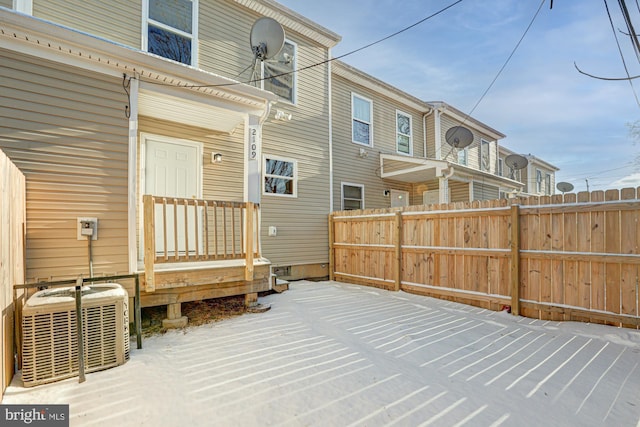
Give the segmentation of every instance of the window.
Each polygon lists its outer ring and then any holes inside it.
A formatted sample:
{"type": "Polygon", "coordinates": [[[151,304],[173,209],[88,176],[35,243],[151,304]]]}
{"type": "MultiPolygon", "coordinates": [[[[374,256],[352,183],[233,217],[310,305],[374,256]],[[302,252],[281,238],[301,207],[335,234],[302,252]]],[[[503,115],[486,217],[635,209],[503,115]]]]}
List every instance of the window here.
{"type": "Polygon", "coordinates": [[[352,93],[352,139],[354,143],[363,144],[363,145],[372,146],[371,124],[372,120],[372,101],[352,93]]]}
{"type": "Polygon", "coordinates": [[[481,140],[480,155],[480,170],[485,171],[490,171],[490,142],[483,140],[481,140]]]}
{"type": "Polygon", "coordinates": [[[548,172],[545,176],[545,193],[546,195],[550,195],[552,194],[551,187],[551,176],[548,172]]]}
{"type": "Polygon", "coordinates": [[[396,117],[397,151],[399,153],[411,155],[412,153],[412,120],[411,116],[396,110],[396,117]]]}
{"type": "Polygon", "coordinates": [[[277,56],[271,60],[263,62],[263,89],[267,90],[272,92],[281,98],[295,104],[295,93],[296,73],[294,73],[296,66],[296,45],[286,40],[283,48],[277,56]]]}
{"type": "Polygon", "coordinates": [[[504,160],[501,158],[499,158],[498,161],[498,175],[501,176],[505,176],[503,175],[504,171],[504,160]]]}
{"type": "Polygon", "coordinates": [[[509,177],[514,180],[521,182],[522,182],[521,174],[521,170],[516,170],[510,167],[509,168],[509,177]]]}
{"type": "Polygon", "coordinates": [[[197,31],[197,0],[147,0],[148,18],[145,24],[146,31],[145,38],[147,51],[154,54],[189,65],[194,65],[196,56],[197,44],[195,38],[197,31]]]}
{"type": "Polygon", "coordinates": [[[265,156],[264,163],[264,185],[263,189],[264,194],[269,194],[294,197],[297,197],[297,165],[295,161],[279,158],[272,156],[265,156]]]}
{"type": "Polygon", "coordinates": [[[538,193],[542,193],[543,189],[542,188],[542,184],[543,180],[542,175],[542,171],[538,169],[536,169],[536,192],[538,193]]]}
{"type": "Polygon", "coordinates": [[[364,186],[358,184],[354,184],[342,183],[342,210],[358,210],[364,208],[364,186]]]}
{"type": "Polygon", "coordinates": [[[458,164],[466,166],[468,163],[468,152],[467,148],[463,148],[465,149],[458,149],[457,153],[458,157],[458,164]]]}

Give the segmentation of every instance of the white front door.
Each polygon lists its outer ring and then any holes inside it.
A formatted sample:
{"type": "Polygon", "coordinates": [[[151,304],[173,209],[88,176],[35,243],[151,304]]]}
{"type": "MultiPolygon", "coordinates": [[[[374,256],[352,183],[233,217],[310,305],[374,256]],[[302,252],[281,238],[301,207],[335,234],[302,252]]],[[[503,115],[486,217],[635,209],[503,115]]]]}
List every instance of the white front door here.
{"type": "MultiPolygon", "coordinates": [[[[201,197],[201,179],[202,149],[200,144],[187,141],[180,141],[151,136],[143,136],[144,150],[144,194],[159,196],[193,199],[201,197]]],[[[168,206],[166,214],[167,252],[175,251],[175,243],[174,232],[178,237],[178,252],[183,254],[187,251],[185,233],[185,228],[188,230],[189,253],[195,251],[195,211],[193,206],[188,207],[186,214],[187,226],[185,227],[185,210],[182,205],[175,214],[172,207],[168,206]],[[175,229],[174,214],[177,218],[177,230],[175,229]]],[[[163,220],[164,216],[161,206],[156,205],[155,219],[156,229],[156,252],[164,252],[164,237],[163,220]]],[[[201,218],[198,214],[198,221],[201,226],[201,218]]],[[[203,239],[198,239],[201,244],[203,239]]]]}
{"type": "Polygon", "coordinates": [[[409,205],[409,194],[407,191],[395,190],[390,190],[391,203],[391,207],[404,207],[409,205]]]}

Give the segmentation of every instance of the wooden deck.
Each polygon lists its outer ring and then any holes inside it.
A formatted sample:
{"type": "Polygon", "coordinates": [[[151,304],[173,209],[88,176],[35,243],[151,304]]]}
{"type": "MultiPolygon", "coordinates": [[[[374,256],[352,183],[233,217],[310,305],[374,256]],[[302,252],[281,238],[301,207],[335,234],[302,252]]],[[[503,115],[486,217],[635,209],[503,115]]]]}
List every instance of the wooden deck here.
{"type": "Polygon", "coordinates": [[[141,275],[141,307],[168,305],[168,319],[180,317],[180,303],[236,295],[245,295],[248,304],[256,301],[257,293],[270,290],[270,262],[260,255],[260,237],[259,205],[249,202],[240,202],[160,197],[145,195],[143,199],[143,212],[144,260],[140,261],[139,268],[141,275]]]}

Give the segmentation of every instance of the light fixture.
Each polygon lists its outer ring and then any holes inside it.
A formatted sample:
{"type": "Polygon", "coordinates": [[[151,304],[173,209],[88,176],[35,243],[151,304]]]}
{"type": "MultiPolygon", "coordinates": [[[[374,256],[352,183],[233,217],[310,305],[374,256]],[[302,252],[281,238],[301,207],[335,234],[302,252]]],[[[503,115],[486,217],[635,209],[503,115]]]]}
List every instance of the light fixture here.
{"type": "Polygon", "coordinates": [[[276,120],[285,121],[291,121],[292,117],[292,113],[288,113],[282,110],[276,110],[275,117],[276,120]]]}
{"type": "Polygon", "coordinates": [[[222,161],[222,154],[220,153],[212,153],[211,158],[211,163],[215,164],[217,163],[221,163],[222,161]]]}

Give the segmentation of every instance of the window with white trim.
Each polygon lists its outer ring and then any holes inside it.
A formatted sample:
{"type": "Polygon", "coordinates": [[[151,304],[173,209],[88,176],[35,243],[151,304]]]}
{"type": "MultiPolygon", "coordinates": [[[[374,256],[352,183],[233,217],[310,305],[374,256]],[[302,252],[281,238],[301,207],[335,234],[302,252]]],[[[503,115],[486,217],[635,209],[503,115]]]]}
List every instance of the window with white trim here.
{"type": "Polygon", "coordinates": [[[352,142],[368,146],[372,146],[372,120],[373,112],[372,101],[356,94],[352,93],[352,142]]]}
{"type": "Polygon", "coordinates": [[[263,89],[273,92],[282,99],[295,104],[296,100],[296,66],[296,55],[297,47],[293,42],[285,41],[284,46],[277,56],[267,61],[263,61],[263,89]]]}
{"type": "Polygon", "coordinates": [[[196,61],[197,42],[196,38],[197,32],[197,18],[198,0],[146,0],[146,14],[144,39],[145,43],[144,48],[149,52],[169,59],[189,65],[195,65],[196,61]]]}
{"type": "Polygon", "coordinates": [[[542,185],[543,179],[543,175],[541,170],[540,169],[536,169],[536,192],[538,193],[542,193],[543,189],[542,185]]]}
{"type": "Polygon", "coordinates": [[[552,189],[551,182],[551,176],[548,172],[546,175],[545,173],[545,194],[547,195],[551,195],[552,193],[551,187],[552,189]]]}
{"type": "Polygon", "coordinates": [[[480,155],[480,170],[485,171],[490,171],[490,142],[483,140],[481,140],[480,155]]]}
{"type": "Polygon", "coordinates": [[[464,149],[458,149],[457,152],[458,160],[458,164],[466,166],[468,163],[468,152],[467,148],[462,148],[464,149]]]}
{"type": "Polygon", "coordinates": [[[297,197],[297,162],[294,160],[271,156],[265,156],[263,168],[263,194],[268,195],[274,195],[292,197],[297,197]]]}
{"type": "Polygon", "coordinates": [[[505,176],[503,175],[504,171],[504,160],[501,158],[499,158],[498,161],[498,175],[501,176],[505,176]]]}
{"type": "Polygon", "coordinates": [[[400,111],[396,109],[396,129],[397,151],[398,153],[410,155],[412,154],[412,120],[411,116],[400,111]]]}
{"type": "Polygon", "coordinates": [[[364,186],[359,184],[341,183],[341,198],[342,202],[341,204],[342,210],[355,210],[364,209],[364,186]]]}

